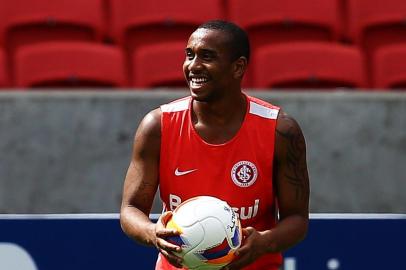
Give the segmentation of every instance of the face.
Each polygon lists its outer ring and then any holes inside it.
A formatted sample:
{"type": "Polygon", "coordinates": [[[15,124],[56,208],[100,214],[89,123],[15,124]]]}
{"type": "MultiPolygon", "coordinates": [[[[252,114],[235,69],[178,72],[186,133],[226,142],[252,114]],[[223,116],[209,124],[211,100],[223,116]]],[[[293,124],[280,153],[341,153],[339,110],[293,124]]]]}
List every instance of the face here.
{"type": "Polygon", "coordinates": [[[186,57],[183,65],[184,75],[190,89],[192,97],[198,101],[210,101],[214,99],[222,97],[231,87],[235,86],[238,79],[235,75],[235,63],[231,61],[230,54],[227,50],[227,36],[222,32],[217,30],[203,29],[197,29],[190,37],[185,51],[186,57]]]}

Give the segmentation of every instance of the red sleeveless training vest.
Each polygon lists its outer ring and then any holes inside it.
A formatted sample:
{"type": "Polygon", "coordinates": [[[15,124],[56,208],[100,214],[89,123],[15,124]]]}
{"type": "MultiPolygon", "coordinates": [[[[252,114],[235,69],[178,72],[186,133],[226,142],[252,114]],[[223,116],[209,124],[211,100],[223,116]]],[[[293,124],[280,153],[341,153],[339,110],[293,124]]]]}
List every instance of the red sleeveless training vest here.
{"type": "MultiPolygon", "coordinates": [[[[229,203],[240,218],[242,227],[252,226],[259,231],[267,230],[273,228],[276,223],[276,209],[272,178],[276,120],[279,112],[279,108],[256,98],[246,96],[247,103],[247,111],[243,123],[236,135],[226,143],[213,145],[204,141],[195,130],[191,120],[191,96],[161,106],[162,115],[161,122],[161,145],[159,178],[160,196],[164,205],[164,210],[173,210],[183,201],[195,196],[206,195],[217,197],[229,203]]],[[[282,254],[276,254],[267,254],[245,269],[274,270],[282,263],[282,254]]],[[[175,269],[161,256],[157,263],[157,269],[175,269]]]]}

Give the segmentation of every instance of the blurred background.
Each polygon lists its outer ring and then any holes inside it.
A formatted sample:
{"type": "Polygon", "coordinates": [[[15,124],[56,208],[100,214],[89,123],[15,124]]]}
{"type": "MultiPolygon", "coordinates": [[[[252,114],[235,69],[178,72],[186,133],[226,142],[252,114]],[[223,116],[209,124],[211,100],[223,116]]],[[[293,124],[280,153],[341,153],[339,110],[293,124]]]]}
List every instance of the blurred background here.
{"type": "MultiPolygon", "coordinates": [[[[210,19],[231,20],[246,30],[251,38],[252,58],[244,82],[244,91],[280,106],[299,121],[307,141],[309,170],[311,182],[311,213],[406,213],[406,207],[406,5],[404,0],[264,0],[146,1],[124,0],[0,0],[0,213],[115,213],[119,211],[123,181],[130,159],[134,133],[142,117],[160,104],[188,95],[182,72],[185,45],[189,36],[198,25],[210,19]]],[[[161,211],[158,197],[153,208],[154,214],[161,211]]]]}
{"type": "MultiPolygon", "coordinates": [[[[298,120],[306,137],[309,173],[311,182],[310,223],[307,239],[285,253],[284,270],[401,269],[403,265],[406,214],[406,0],[175,0],[0,0],[0,269],[18,270],[85,269],[153,269],[157,253],[155,249],[137,245],[122,233],[118,218],[123,182],[130,159],[135,130],[146,113],[162,104],[189,94],[182,73],[185,46],[189,36],[199,24],[212,19],[232,20],[248,32],[252,47],[250,64],[243,83],[244,91],[281,107],[298,120]]],[[[161,204],[157,195],[151,213],[160,213],[161,204]]]]}

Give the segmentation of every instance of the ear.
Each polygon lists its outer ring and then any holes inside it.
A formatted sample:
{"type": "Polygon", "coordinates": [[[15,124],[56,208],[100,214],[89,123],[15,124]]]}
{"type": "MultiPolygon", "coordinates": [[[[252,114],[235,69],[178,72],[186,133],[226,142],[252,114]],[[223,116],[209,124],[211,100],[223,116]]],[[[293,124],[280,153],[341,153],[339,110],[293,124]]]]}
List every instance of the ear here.
{"type": "Polygon", "coordinates": [[[242,79],[243,76],[247,68],[248,62],[246,57],[242,56],[235,60],[234,63],[234,70],[233,68],[234,74],[234,78],[237,79],[242,79]]]}

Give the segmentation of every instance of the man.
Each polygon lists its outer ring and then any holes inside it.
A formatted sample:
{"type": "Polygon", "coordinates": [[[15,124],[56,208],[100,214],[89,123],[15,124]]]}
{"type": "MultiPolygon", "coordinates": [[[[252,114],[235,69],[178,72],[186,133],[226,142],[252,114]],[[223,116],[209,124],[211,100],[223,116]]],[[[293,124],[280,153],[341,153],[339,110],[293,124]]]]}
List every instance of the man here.
{"type": "Polygon", "coordinates": [[[222,21],[210,21],[198,27],[190,37],[185,50],[186,57],[183,66],[185,78],[190,88],[190,96],[165,105],[148,113],[142,121],[135,136],[132,159],[125,180],[121,213],[121,226],[128,236],[141,243],[155,246],[160,252],[156,269],[174,269],[182,267],[182,260],[173,253],[181,248],[164,240],[167,236],[177,235],[175,231],[165,229],[166,222],[170,219],[172,210],[183,201],[195,196],[208,195],[217,197],[228,202],[240,217],[244,236],[243,244],[236,253],[236,259],[225,269],[248,269],[277,270],[282,262],[281,252],[301,241],[307,233],[309,188],[304,137],[297,122],[277,107],[242,93],[241,82],[249,60],[249,43],[246,33],[234,24],[222,21]],[[148,217],[158,185],[165,212],[155,225],[148,217]]]}

